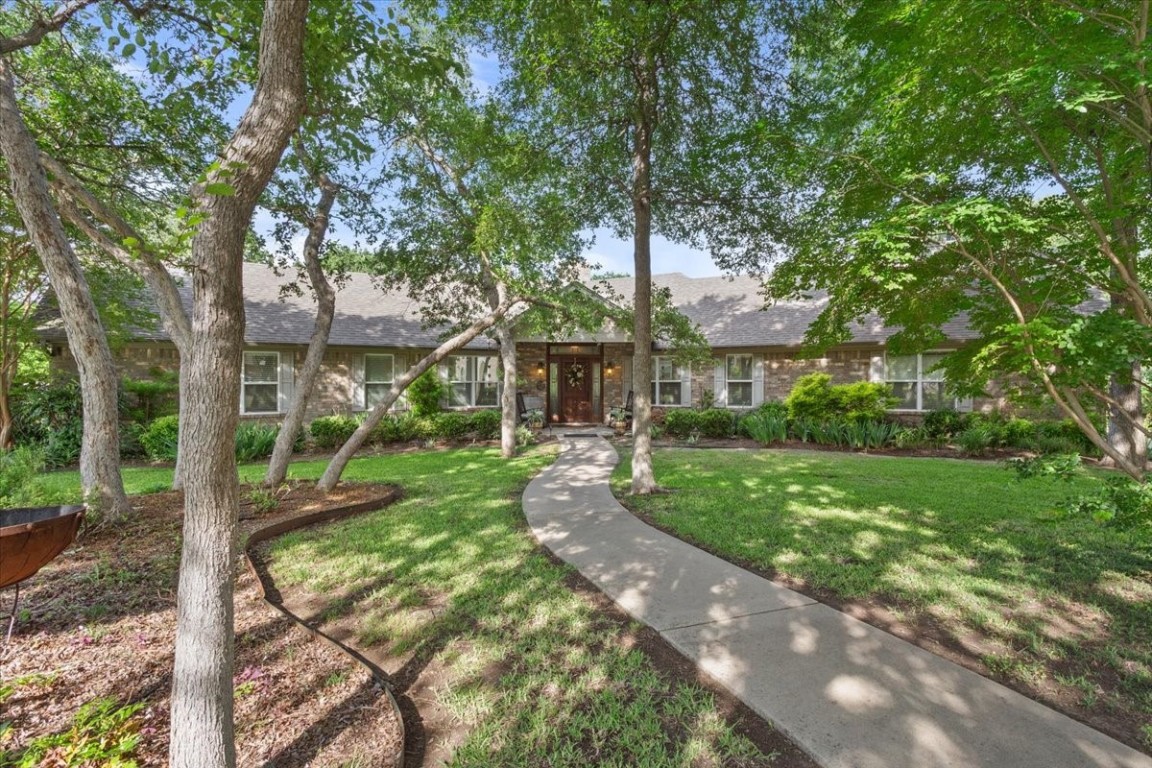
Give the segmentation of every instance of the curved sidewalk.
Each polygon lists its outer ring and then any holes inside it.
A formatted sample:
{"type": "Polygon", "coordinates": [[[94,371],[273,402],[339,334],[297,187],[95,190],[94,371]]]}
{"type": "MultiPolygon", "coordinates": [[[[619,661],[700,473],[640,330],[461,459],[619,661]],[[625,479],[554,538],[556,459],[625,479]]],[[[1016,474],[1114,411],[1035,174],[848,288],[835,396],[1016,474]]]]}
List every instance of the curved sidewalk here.
{"type": "Polygon", "coordinates": [[[529,484],[522,499],[527,520],[539,541],[586,576],[635,618],[643,621],[827,768],[1152,768],[1152,759],[1084,725],[989,680],[864,623],[713,556],[640,522],[614,500],[607,482],[619,458],[607,440],[591,435],[563,437],[561,457],[529,484]]]}

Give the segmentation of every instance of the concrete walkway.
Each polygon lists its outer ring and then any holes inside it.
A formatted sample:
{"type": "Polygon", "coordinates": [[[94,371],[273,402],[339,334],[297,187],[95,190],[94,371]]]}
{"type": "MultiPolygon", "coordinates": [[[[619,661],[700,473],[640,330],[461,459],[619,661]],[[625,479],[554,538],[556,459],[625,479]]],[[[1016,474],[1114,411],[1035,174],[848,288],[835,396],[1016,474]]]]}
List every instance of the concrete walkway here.
{"type": "Polygon", "coordinates": [[[608,442],[591,434],[563,438],[560,459],[531,482],[522,497],[526,517],[539,541],[595,583],[630,614],[649,625],[711,676],[788,736],[826,768],[1152,768],[1152,759],[1090,728],[1006,688],[873,627],[701,551],[644,524],[615,502],[607,482],[619,456],[608,442]]]}

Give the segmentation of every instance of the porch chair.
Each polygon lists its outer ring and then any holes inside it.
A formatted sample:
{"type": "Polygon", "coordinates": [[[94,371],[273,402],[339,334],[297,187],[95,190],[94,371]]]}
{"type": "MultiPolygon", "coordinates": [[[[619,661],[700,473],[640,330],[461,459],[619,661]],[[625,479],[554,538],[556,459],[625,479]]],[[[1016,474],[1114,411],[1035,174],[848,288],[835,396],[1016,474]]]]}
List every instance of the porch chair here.
{"type": "Polygon", "coordinates": [[[619,424],[626,427],[631,423],[633,415],[633,405],[634,393],[631,389],[628,393],[625,404],[610,407],[607,422],[610,427],[619,424]]]}

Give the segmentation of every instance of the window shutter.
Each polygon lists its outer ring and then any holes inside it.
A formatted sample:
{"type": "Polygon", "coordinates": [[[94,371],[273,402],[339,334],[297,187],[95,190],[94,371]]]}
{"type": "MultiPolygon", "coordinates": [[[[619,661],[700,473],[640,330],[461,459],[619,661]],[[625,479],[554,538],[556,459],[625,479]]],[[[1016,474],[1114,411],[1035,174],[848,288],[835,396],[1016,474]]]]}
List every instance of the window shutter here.
{"type": "Polygon", "coordinates": [[[753,372],[752,403],[753,407],[761,405],[764,401],[765,393],[765,362],[762,355],[753,355],[753,372]]]}
{"type": "Polygon", "coordinates": [[[725,367],[726,361],[723,357],[714,367],[714,385],[715,405],[718,407],[727,407],[726,375],[725,367]]]}
{"type": "Polygon", "coordinates": [[[682,366],[680,370],[681,372],[681,406],[692,406],[692,366],[682,366]]]}
{"type": "Polygon", "coordinates": [[[278,407],[278,413],[286,413],[292,402],[294,390],[294,352],[282,352],[279,356],[280,363],[279,368],[278,407]]]}
{"type": "Polygon", "coordinates": [[[628,393],[633,391],[633,385],[632,372],[633,362],[631,356],[625,356],[622,365],[622,375],[623,379],[622,396],[622,404],[626,403],[628,398],[628,393]]]}
{"type": "Polygon", "coordinates": [[[883,383],[885,380],[885,359],[883,354],[871,356],[870,367],[870,381],[877,383],[883,383]]]}
{"type": "Polygon", "coordinates": [[[365,375],[365,360],[363,354],[352,354],[350,358],[349,366],[350,386],[350,411],[364,411],[365,395],[364,381],[365,375]]]}

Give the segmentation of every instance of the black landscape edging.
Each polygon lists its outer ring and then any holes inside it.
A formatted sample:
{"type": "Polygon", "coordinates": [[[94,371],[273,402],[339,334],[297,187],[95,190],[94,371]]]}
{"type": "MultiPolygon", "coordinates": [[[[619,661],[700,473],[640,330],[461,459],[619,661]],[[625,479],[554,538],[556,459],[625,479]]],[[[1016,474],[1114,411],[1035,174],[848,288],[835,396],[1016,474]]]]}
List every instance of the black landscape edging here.
{"type": "Polygon", "coordinates": [[[404,766],[407,743],[407,731],[401,709],[395,696],[389,675],[355,649],[330,636],[285,608],[274,585],[257,563],[256,557],[251,550],[254,546],[284,534],[310,525],[339,521],[367,512],[379,510],[399,500],[404,494],[397,487],[378,499],[300,516],[281,521],[253,531],[248,537],[242,551],[245,562],[250,572],[256,579],[261,597],[265,603],[296,623],[313,636],[321,638],[369,671],[383,691],[400,727],[401,735],[399,752],[394,756],[393,765],[404,766]]]}

